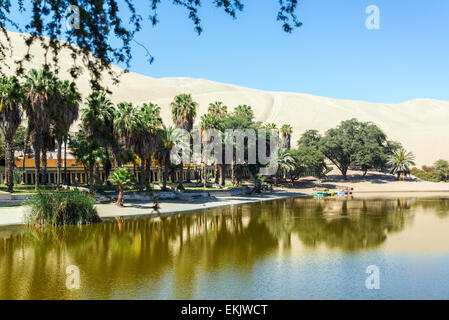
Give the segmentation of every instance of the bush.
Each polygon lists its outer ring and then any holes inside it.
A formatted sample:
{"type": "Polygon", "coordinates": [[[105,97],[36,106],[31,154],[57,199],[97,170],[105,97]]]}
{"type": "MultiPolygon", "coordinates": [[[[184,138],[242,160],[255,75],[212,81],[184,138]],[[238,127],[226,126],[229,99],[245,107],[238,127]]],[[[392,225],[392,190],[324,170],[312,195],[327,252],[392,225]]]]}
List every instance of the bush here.
{"type": "Polygon", "coordinates": [[[416,168],[414,168],[411,170],[411,174],[422,180],[432,182],[439,182],[440,180],[438,176],[433,170],[431,171],[427,171],[416,168]]]}
{"type": "Polygon", "coordinates": [[[76,190],[72,191],[50,192],[41,190],[34,195],[30,197],[27,203],[31,210],[26,216],[26,222],[31,225],[46,226],[77,225],[97,223],[101,221],[94,206],[96,201],[93,197],[83,192],[76,190]]]}

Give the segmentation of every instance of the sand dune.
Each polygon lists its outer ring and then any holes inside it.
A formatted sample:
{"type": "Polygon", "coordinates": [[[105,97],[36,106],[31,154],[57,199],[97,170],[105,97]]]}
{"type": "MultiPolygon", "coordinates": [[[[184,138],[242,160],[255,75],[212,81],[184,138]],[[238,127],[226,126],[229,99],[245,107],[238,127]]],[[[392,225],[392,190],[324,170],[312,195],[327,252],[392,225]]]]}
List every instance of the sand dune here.
{"type": "MultiPolygon", "coordinates": [[[[268,92],[200,79],[178,78],[163,78],[157,79],[134,73],[123,74],[120,84],[114,86],[110,80],[105,79],[105,84],[113,93],[111,98],[114,102],[129,101],[138,104],[151,101],[160,105],[165,123],[171,124],[170,103],[175,95],[186,92],[192,94],[195,100],[199,102],[199,114],[205,113],[209,103],[217,100],[222,101],[232,109],[239,104],[248,104],[253,107],[257,120],[275,123],[280,126],[285,123],[291,124],[294,129],[293,142],[307,129],[317,129],[322,132],[337,125],[340,121],[354,118],[375,123],[388,134],[389,138],[400,141],[409,150],[415,152],[417,165],[430,164],[441,158],[449,159],[449,101],[442,101],[427,99],[418,99],[398,104],[385,104],[327,98],[305,94],[281,92],[268,92]]],[[[12,56],[6,59],[11,66],[14,59],[21,56],[25,49],[20,33],[11,33],[12,45],[12,56]]],[[[34,56],[32,63],[26,65],[27,69],[40,66],[44,60],[43,53],[39,46],[34,46],[32,52],[34,56]]],[[[90,92],[87,74],[77,80],[78,86],[85,97],[90,92]]],[[[62,52],[59,56],[62,63],[68,63],[60,69],[67,70],[71,60],[67,52],[62,52]]],[[[68,78],[68,74],[62,71],[61,78],[68,78]]]]}

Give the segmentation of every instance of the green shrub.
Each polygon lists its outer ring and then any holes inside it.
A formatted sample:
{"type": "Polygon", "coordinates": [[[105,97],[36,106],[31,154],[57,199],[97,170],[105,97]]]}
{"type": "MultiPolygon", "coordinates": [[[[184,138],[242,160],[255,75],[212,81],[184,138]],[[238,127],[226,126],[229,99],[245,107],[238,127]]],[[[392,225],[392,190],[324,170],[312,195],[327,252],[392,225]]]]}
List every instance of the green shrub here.
{"type": "Polygon", "coordinates": [[[411,170],[411,174],[422,180],[432,182],[439,182],[440,180],[438,176],[435,171],[427,171],[416,168],[414,168],[411,170]]]}
{"type": "Polygon", "coordinates": [[[95,199],[86,193],[76,190],[72,191],[63,191],[57,192],[39,191],[27,200],[27,204],[31,210],[26,216],[26,222],[31,225],[46,226],[76,225],[88,224],[102,222],[99,217],[95,208],[95,199]]]}

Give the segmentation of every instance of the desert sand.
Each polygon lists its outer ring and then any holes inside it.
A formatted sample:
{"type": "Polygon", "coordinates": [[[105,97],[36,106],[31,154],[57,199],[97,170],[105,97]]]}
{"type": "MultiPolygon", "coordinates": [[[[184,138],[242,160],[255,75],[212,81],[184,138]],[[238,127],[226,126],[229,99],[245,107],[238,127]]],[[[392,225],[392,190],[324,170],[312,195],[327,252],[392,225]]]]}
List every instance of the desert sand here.
{"type": "MultiPolygon", "coordinates": [[[[269,92],[220,83],[202,79],[176,78],[154,78],[134,73],[127,73],[122,76],[119,84],[115,85],[105,76],[104,83],[113,93],[110,99],[115,103],[128,101],[138,104],[151,101],[160,105],[165,124],[171,125],[170,103],[175,95],[182,93],[190,93],[199,104],[199,115],[206,113],[209,103],[222,100],[231,110],[239,104],[247,104],[253,107],[257,120],[275,123],[279,126],[286,123],[291,124],[294,130],[293,141],[296,141],[305,130],[316,129],[323,132],[344,120],[355,118],[364,121],[371,121],[383,129],[390,139],[400,141],[407,150],[414,152],[417,165],[432,164],[440,158],[449,159],[449,101],[442,101],[427,99],[417,99],[398,104],[386,104],[328,98],[299,93],[269,92]]],[[[11,32],[11,56],[6,59],[7,64],[13,66],[13,61],[19,59],[25,51],[22,34],[11,32]]],[[[33,61],[25,65],[26,69],[39,68],[44,61],[43,51],[38,44],[32,48],[33,61]]],[[[68,52],[61,52],[59,56],[62,65],[60,78],[70,79],[66,71],[72,61],[68,52]]],[[[88,75],[85,73],[76,81],[84,97],[90,93],[88,75]]],[[[115,71],[122,70],[114,66],[115,71]]],[[[13,69],[5,72],[13,73],[13,69]]]]}

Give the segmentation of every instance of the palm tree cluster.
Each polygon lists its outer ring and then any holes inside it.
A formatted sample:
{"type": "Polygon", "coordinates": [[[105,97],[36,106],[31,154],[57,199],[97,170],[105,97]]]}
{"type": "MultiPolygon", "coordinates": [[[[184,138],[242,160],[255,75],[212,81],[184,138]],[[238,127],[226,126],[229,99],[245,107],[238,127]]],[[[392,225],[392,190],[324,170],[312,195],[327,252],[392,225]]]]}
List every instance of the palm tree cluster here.
{"type": "MultiPolygon", "coordinates": [[[[83,165],[89,178],[90,192],[94,193],[99,183],[113,183],[121,186],[122,191],[139,175],[138,186],[140,192],[151,190],[149,175],[155,159],[159,165],[158,174],[163,183],[162,189],[166,191],[169,174],[173,183],[176,178],[174,173],[179,169],[178,188],[183,190],[184,168],[187,168],[187,181],[190,180],[191,166],[182,162],[176,167],[170,160],[170,155],[175,145],[183,142],[178,128],[191,132],[197,117],[198,103],[194,101],[191,95],[183,93],[176,96],[170,104],[174,127],[165,126],[162,120],[160,107],[150,101],[138,106],[128,102],[122,102],[114,105],[104,91],[94,91],[85,99],[84,108],[80,109],[81,97],[74,83],[60,80],[49,70],[31,70],[22,83],[11,77],[0,78],[0,129],[5,140],[6,177],[8,190],[12,192],[14,185],[14,156],[15,148],[14,137],[23,120],[27,121],[27,131],[25,141],[23,166],[25,167],[27,140],[31,142],[35,165],[35,188],[47,183],[47,152],[57,149],[57,186],[67,182],[67,173],[62,174],[62,157],[63,147],[69,145],[78,162],[83,165]],[[128,163],[134,163],[133,180],[124,170],[116,171],[128,163]],[[80,116],[79,131],[73,135],[69,134],[70,128],[80,116]],[[102,182],[99,178],[100,168],[104,173],[102,182]],[[140,167],[140,175],[137,174],[136,166],[140,167]],[[113,178],[109,174],[115,169],[113,178]]],[[[225,186],[226,178],[226,168],[230,167],[232,184],[238,185],[247,173],[254,177],[259,173],[260,165],[251,164],[236,158],[238,147],[226,129],[267,129],[267,142],[274,131],[276,124],[257,122],[251,106],[242,104],[230,111],[220,100],[210,104],[207,113],[201,116],[198,126],[202,136],[202,141],[210,142],[212,137],[208,136],[210,129],[218,130],[223,145],[230,145],[233,149],[232,163],[225,164],[225,149],[223,146],[222,162],[216,163],[207,159],[202,159],[201,172],[195,171],[195,175],[206,188],[210,175],[208,170],[213,163],[215,183],[225,186]]],[[[324,155],[319,150],[309,143],[300,143],[297,149],[291,149],[292,125],[284,124],[280,129],[281,146],[277,152],[278,169],[275,175],[277,184],[289,177],[293,181],[307,172],[316,172],[320,177],[328,171],[324,155]]],[[[400,177],[408,174],[413,163],[413,155],[402,149],[396,151],[390,158],[391,173],[400,177]]],[[[193,136],[186,147],[192,153],[193,136]]],[[[246,143],[244,153],[246,154],[250,143],[246,143]]],[[[260,186],[261,179],[255,178],[260,186]]]]}
{"type": "MultiPolygon", "coordinates": [[[[25,80],[22,84],[14,77],[3,77],[0,81],[0,128],[5,139],[6,149],[6,171],[8,191],[13,191],[14,181],[14,155],[15,151],[14,136],[25,115],[27,122],[27,129],[26,140],[31,138],[35,163],[35,189],[39,188],[40,183],[46,183],[47,159],[47,152],[54,149],[58,144],[58,172],[61,172],[61,157],[63,140],[68,136],[70,126],[78,117],[80,96],[74,83],[59,80],[53,73],[47,70],[37,70],[33,69],[25,76],[25,80]]],[[[25,161],[28,142],[25,140],[24,157],[25,161]]],[[[58,177],[58,187],[60,182],[58,177]]]]}

